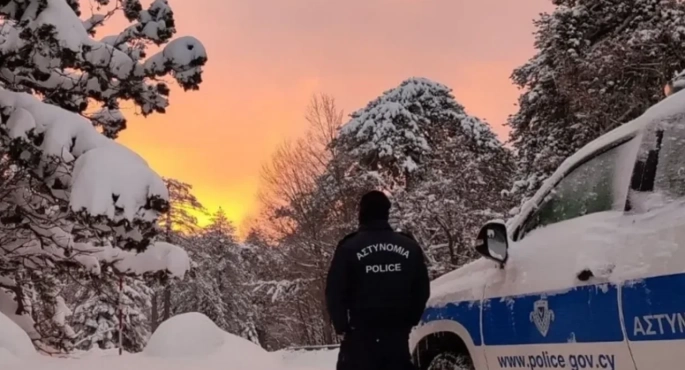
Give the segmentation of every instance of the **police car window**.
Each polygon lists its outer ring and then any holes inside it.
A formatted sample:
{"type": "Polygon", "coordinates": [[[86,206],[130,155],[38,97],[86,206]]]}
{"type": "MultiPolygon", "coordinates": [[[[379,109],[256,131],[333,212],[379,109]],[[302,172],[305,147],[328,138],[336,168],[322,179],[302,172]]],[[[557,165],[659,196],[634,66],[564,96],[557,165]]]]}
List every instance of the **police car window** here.
{"type": "Polygon", "coordinates": [[[675,117],[661,125],[663,136],[660,145],[656,175],[655,180],[655,190],[664,192],[666,196],[672,199],[680,198],[685,196],[685,157],[685,117],[679,114],[678,119],[675,117]]]}
{"type": "Polygon", "coordinates": [[[540,227],[598,212],[607,211],[614,208],[615,200],[614,182],[617,160],[622,147],[627,144],[622,144],[598,155],[579,166],[563,178],[545,198],[534,213],[527,219],[522,228],[521,238],[529,232],[540,227]]]}
{"type": "Polygon", "coordinates": [[[685,197],[685,149],[685,114],[677,114],[662,119],[652,124],[646,129],[635,166],[631,183],[631,193],[629,198],[631,210],[639,212],[652,209],[670,201],[685,197]]]}

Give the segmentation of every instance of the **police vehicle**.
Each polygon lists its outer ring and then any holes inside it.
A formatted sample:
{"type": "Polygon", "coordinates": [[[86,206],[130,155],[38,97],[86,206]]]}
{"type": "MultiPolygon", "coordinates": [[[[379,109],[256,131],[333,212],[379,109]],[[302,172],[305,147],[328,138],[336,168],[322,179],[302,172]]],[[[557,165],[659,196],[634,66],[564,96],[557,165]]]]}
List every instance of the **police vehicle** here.
{"type": "Polygon", "coordinates": [[[506,223],[495,221],[487,223],[478,235],[476,249],[484,257],[432,282],[432,294],[420,325],[411,333],[410,346],[415,362],[421,370],[490,369],[615,369],[664,370],[685,368],[685,91],[672,94],[648,110],[640,117],[593,141],[564,162],[514,218],[506,223]]]}

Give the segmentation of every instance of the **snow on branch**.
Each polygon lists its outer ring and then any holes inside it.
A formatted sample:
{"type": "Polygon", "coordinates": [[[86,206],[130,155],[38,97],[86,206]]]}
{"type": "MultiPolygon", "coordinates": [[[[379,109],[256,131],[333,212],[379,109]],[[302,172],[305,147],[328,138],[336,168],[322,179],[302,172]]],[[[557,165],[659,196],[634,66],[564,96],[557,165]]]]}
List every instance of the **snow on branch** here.
{"type": "MultiPolygon", "coordinates": [[[[189,266],[186,253],[179,248],[166,243],[155,243],[142,253],[131,252],[123,249],[144,249],[149,242],[148,234],[153,233],[156,219],[168,206],[168,191],[163,181],[140,156],[124,146],[101,135],[85,118],[52,105],[43,103],[31,95],[0,89],[0,138],[5,145],[15,149],[14,154],[19,161],[33,170],[35,176],[43,180],[54,197],[68,203],[70,212],[90,221],[95,220],[98,231],[103,231],[102,237],[113,236],[116,245],[103,247],[77,242],[69,227],[42,222],[40,216],[25,214],[24,217],[32,217],[29,226],[30,234],[38,239],[18,238],[12,243],[3,245],[0,255],[21,255],[39,267],[46,259],[54,262],[73,258],[95,273],[99,272],[100,262],[113,264],[116,269],[126,273],[143,273],[167,269],[174,276],[182,277],[189,266]]],[[[36,195],[21,187],[17,192],[16,204],[29,205],[36,195]]]]}
{"type": "MultiPolygon", "coordinates": [[[[52,159],[60,159],[58,166],[74,165],[73,175],[66,171],[56,171],[46,178],[48,187],[66,190],[71,209],[76,212],[85,211],[92,216],[104,215],[114,220],[124,219],[132,221],[137,217],[150,221],[156,218],[156,213],[148,204],[150,198],[168,199],[168,193],[163,181],[140,156],[124,146],[101,135],[87,119],[49,104],[43,103],[31,95],[0,89],[0,113],[9,139],[20,139],[38,149],[41,159],[38,173],[50,174],[47,168],[54,165],[52,159]],[[40,138],[39,144],[35,144],[34,138],[40,138]]],[[[24,156],[30,153],[20,153],[24,156]]]]}
{"type": "MultiPolygon", "coordinates": [[[[145,60],[145,41],[152,41],[159,45],[167,43],[175,33],[173,13],[165,0],[155,0],[145,11],[137,0],[127,0],[123,12],[132,24],[120,34],[106,37],[99,41],[92,39],[89,32],[102,23],[112,14],[97,14],[83,22],[65,0],[25,1],[11,0],[0,7],[0,17],[6,19],[0,26],[0,82],[8,86],[32,90],[46,97],[46,101],[76,112],[83,112],[88,106],[89,99],[102,103],[103,107],[113,110],[118,110],[118,99],[131,100],[139,107],[144,115],[154,112],[164,112],[168,104],[169,87],[157,78],[170,74],[186,90],[197,90],[202,80],[202,68],[207,60],[207,53],[201,42],[193,37],[187,36],[173,40],[163,47],[161,51],[145,60]]],[[[103,124],[105,134],[114,138],[125,126],[125,121],[118,119],[103,124]]]]}
{"type": "Polygon", "coordinates": [[[118,271],[126,274],[143,275],[149,273],[154,273],[160,271],[168,271],[171,276],[182,279],[190,268],[190,260],[187,253],[181,247],[164,242],[155,242],[148,247],[145,251],[139,253],[120,249],[111,246],[99,247],[95,247],[85,244],[75,244],[75,250],[79,253],[75,258],[83,265],[91,269],[92,273],[100,274],[100,263],[104,263],[112,265],[118,271]]]}
{"type": "Polygon", "coordinates": [[[369,103],[365,108],[353,113],[351,120],[342,127],[341,135],[355,135],[360,138],[373,136],[375,142],[374,146],[387,151],[392,148],[385,145],[395,145],[399,137],[412,142],[413,146],[425,151],[431,151],[428,141],[423,134],[423,126],[427,125],[431,120],[442,119],[452,119],[460,125],[466,135],[476,140],[481,144],[497,148],[502,145],[492,133],[490,127],[485,123],[474,117],[467,115],[464,111],[464,107],[457,103],[450,88],[444,85],[425,78],[411,78],[404,81],[397,87],[384,92],[381,96],[369,103]]]}
{"type": "Polygon", "coordinates": [[[261,290],[265,290],[267,294],[271,296],[271,301],[273,302],[285,299],[299,290],[303,286],[315,281],[317,279],[309,279],[297,278],[299,279],[287,280],[257,281],[245,285],[253,287],[253,293],[261,290]]]}
{"type": "Polygon", "coordinates": [[[410,173],[420,170],[426,156],[438,152],[443,149],[435,147],[437,138],[431,134],[436,130],[447,132],[455,132],[457,136],[485,150],[499,149],[503,146],[486,123],[466,113],[463,106],[456,101],[449,87],[424,78],[409,78],[397,87],[387,91],[364,108],[353,113],[349,122],[342,126],[335,144],[355,156],[361,159],[362,164],[373,170],[385,169],[393,173],[410,173]]]}

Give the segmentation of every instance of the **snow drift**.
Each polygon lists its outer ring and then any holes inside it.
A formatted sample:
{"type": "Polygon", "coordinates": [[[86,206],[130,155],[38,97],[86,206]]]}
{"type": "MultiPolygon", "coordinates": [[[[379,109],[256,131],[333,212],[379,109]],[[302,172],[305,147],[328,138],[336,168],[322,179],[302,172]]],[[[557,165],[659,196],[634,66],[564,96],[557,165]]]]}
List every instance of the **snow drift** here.
{"type": "MultiPolygon", "coordinates": [[[[163,323],[153,335],[142,353],[135,354],[125,353],[119,357],[115,351],[105,351],[97,350],[80,354],[76,357],[67,359],[40,356],[26,357],[29,352],[35,353],[30,341],[24,332],[10,320],[0,315],[0,370],[23,370],[30,369],[53,370],[112,370],[116,369],[145,370],[163,369],[168,370],[188,370],[211,369],[234,370],[274,370],[292,368],[284,363],[280,353],[269,353],[260,347],[246,340],[223,331],[204,315],[199,313],[188,313],[172,317],[163,323]],[[9,342],[10,352],[3,347],[8,345],[4,342],[9,342]],[[8,351],[9,356],[2,356],[8,351]]],[[[334,364],[327,363],[319,368],[328,369],[334,368],[334,364]]]]}
{"type": "Polygon", "coordinates": [[[0,312],[0,368],[5,368],[4,365],[16,362],[21,358],[29,357],[37,354],[27,333],[5,315],[0,312]]]}
{"type": "Polygon", "coordinates": [[[161,324],[149,341],[144,351],[145,355],[156,357],[174,357],[205,356],[217,351],[225,344],[226,334],[220,329],[205,315],[198,313],[188,313],[173,317],[161,324]]]}
{"type": "Polygon", "coordinates": [[[286,350],[277,352],[275,353],[280,355],[283,365],[288,369],[296,369],[300,370],[307,369],[334,369],[338,358],[339,350],[337,349],[332,350],[328,349],[304,351],[306,350],[286,350]]]}
{"type": "Polygon", "coordinates": [[[218,327],[205,315],[198,313],[188,313],[175,316],[166,321],[155,331],[142,354],[147,357],[199,362],[204,362],[220,364],[222,368],[239,370],[246,369],[258,369],[271,370],[280,367],[275,357],[257,345],[244,339],[225,332],[218,327]]]}

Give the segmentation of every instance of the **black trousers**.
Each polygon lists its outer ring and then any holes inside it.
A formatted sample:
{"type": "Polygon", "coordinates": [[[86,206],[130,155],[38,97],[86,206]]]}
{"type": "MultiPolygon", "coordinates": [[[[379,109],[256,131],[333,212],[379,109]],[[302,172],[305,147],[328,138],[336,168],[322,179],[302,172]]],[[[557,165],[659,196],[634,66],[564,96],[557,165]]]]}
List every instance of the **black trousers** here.
{"type": "Polygon", "coordinates": [[[340,349],[337,366],[337,370],[414,370],[416,369],[412,363],[409,351],[409,330],[361,330],[357,329],[346,334],[341,344],[340,349]]]}

